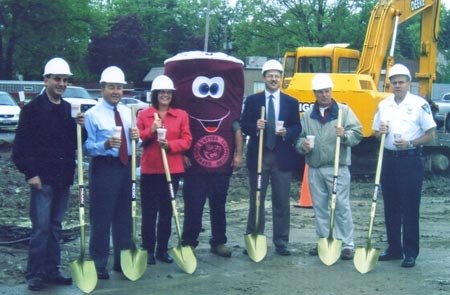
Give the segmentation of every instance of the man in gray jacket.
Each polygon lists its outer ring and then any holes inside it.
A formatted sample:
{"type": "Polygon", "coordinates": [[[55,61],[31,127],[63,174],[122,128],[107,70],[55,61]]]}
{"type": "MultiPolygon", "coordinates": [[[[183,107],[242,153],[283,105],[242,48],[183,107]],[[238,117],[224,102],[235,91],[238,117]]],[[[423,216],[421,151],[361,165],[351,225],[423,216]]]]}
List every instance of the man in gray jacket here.
{"type": "MultiPolygon", "coordinates": [[[[340,259],[347,260],[352,259],[354,254],[354,245],[353,234],[354,228],[350,204],[350,187],[351,177],[348,167],[351,163],[351,147],[359,143],[362,138],[362,127],[356,116],[348,106],[336,102],[332,97],[333,82],[327,74],[316,74],[312,81],[312,87],[316,100],[314,106],[304,113],[301,119],[302,131],[296,147],[298,152],[305,155],[306,162],[309,166],[308,179],[313,206],[315,213],[316,231],[320,239],[329,237],[329,222],[330,218],[329,201],[333,190],[334,162],[337,136],[340,137],[339,173],[337,178],[335,224],[337,238],[343,240],[343,248],[340,259]],[[342,127],[337,127],[338,109],[342,109],[342,127]],[[307,134],[315,136],[314,144],[306,138],[307,134]]],[[[317,246],[308,253],[312,255],[317,255],[317,246]]]]}

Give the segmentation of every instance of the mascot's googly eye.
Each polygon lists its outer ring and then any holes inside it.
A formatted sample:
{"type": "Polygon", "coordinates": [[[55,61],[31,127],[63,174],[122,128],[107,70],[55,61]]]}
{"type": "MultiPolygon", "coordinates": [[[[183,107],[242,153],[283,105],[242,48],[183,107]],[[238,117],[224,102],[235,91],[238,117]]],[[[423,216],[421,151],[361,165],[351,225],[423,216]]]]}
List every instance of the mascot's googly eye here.
{"type": "Polygon", "coordinates": [[[217,77],[209,78],[202,76],[198,76],[193,82],[192,87],[192,91],[195,96],[200,98],[204,98],[208,96],[217,99],[223,96],[224,90],[224,81],[222,77],[217,77]]]}

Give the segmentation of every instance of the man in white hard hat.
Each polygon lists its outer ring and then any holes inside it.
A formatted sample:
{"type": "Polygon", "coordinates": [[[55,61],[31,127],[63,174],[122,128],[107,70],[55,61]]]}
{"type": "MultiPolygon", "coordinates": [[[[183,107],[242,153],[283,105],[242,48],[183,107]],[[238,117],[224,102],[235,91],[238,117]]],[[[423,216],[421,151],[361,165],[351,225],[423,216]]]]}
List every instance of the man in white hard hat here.
{"type": "Polygon", "coordinates": [[[380,138],[382,134],[386,134],[385,145],[381,176],[381,181],[384,203],[385,221],[388,243],[388,249],[379,257],[379,261],[398,260],[404,259],[401,265],[403,267],[413,267],[419,252],[419,214],[421,191],[424,173],[424,164],[421,156],[422,146],[432,142],[435,136],[435,123],[428,103],[421,97],[410,93],[411,76],[408,68],[401,64],[396,64],[389,70],[389,80],[393,90],[393,94],[380,102],[372,126],[376,137],[380,138]]]}
{"type": "Polygon", "coordinates": [[[47,283],[63,285],[68,285],[72,284],[72,279],[62,275],[59,270],[61,262],[61,249],[60,244],[62,223],[68,204],[70,186],[73,182],[75,167],[75,154],[77,138],[76,129],[76,123],[84,125],[84,116],[80,112],[75,119],[71,117],[71,105],[61,98],[67,86],[68,80],[72,75],[69,65],[64,59],[57,57],[48,61],[43,72],[45,88],[44,92],[36,97],[22,109],[13,147],[12,158],[18,169],[24,174],[31,191],[30,208],[30,216],[32,224],[32,231],[29,244],[26,277],[29,289],[35,291],[43,289],[47,283]]]}
{"type": "Polygon", "coordinates": [[[120,251],[124,249],[131,249],[131,232],[132,228],[131,209],[131,168],[130,164],[131,146],[131,140],[139,139],[138,129],[132,126],[131,109],[120,103],[123,93],[123,89],[126,84],[124,73],[121,69],[115,66],[107,67],[102,73],[100,81],[103,100],[86,112],[86,121],[85,125],[88,137],[84,145],[87,154],[92,157],[89,169],[90,207],[90,255],[96,266],[98,278],[105,280],[109,279],[109,274],[106,267],[108,262],[110,234],[112,230],[113,254],[113,269],[118,272],[122,271],[120,265],[120,251]]]}
{"type": "MultiPolygon", "coordinates": [[[[351,163],[351,147],[356,145],[362,140],[362,126],[354,113],[349,107],[334,100],[332,94],[333,82],[328,74],[320,73],[313,76],[312,87],[316,100],[315,104],[302,115],[301,122],[303,128],[297,143],[297,151],[305,156],[305,161],[309,165],[308,180],[313,207],[315,214],[316,232],[319,238],[328,238],[330,229],[330,197],[333,191],[334,165],[336,145],[336,139],[340,136],[340,145],[338,179],[336,189],[335,226],[337,239],[342,240],[343,245],[341,253],[341,259],[346,260],[352,259],[354,255],[354,227],[350,204],[350,191],[351,175],[348,167],[351,163]],[[338,113],[340,109],[342,113],[341,127],[337,127],[338,113]],[[314,146],[307,136],[314,135],[314,146]]],[[[309,255],[318,255],[317,246],[309,251],[309,255]]]]}
{"type": "Polygon", "coordinates": [[[297,100],[285,94],[280,92],[281,77],[283,70],[282,66],[277,60],[270,60],[263,64],[262,73],[266,91],[247,97],[241,121],[243,133],[250,137],[247,150],[247,166],[249,170],[250,192],[250,207],[247,226],[247,234],[263,234],[265,226],[265,213],[264,202],[269,181],[271,183],[272,191],[273,240],[277,254],[285,256],[290,255],[290,251],[288,247],[290,227],[290,199],[289,195],[292,172],[297,169],[294,145],[301,130],[297,100]],[[259,131],[264,129],[264,139],[261,190],[261,205],[258,228],[256,228],[256,213],[257,167],[259,131]],[[261,119],[261,107],[265,107],[265,119],[261,119]],[[284,123],[279,128],[274,128],[277,121],[284,123]]]}

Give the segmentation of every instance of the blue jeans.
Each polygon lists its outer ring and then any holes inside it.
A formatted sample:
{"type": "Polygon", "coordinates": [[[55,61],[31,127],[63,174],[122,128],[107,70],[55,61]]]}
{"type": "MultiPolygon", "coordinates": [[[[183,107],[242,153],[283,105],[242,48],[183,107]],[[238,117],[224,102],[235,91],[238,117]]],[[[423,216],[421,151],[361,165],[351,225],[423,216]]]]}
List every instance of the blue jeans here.
{"type": "Polygon", "coordinates": [[[61,261],[60,255],[61,253],[60,240],[62,228],[62,221],[68,206],[69,192],[69,186],[60,188],[44,184],[41,190],[31,189],[30,212],[30,217],[32,224],[32,231],[30,236],[28,261],[26,279],[30,279],[38,276],[42,278],[53,277],[58,273],[61,261]]]}
{"type": "Polygon", "coordinates": [[[203,209],[207,198],[209,198],[210,215],[211,225],[211,237],[209,242],[212,247],[227,243],[226,230],[226,216],[225,207],[228,188],[231,174],[225,173],[211,173],[207,174],[185,175],[184,179],[183,192],[185,214],[183,227],[182,244],[196,247],[198,244],[198,238],[201,230],[203,209]]]}

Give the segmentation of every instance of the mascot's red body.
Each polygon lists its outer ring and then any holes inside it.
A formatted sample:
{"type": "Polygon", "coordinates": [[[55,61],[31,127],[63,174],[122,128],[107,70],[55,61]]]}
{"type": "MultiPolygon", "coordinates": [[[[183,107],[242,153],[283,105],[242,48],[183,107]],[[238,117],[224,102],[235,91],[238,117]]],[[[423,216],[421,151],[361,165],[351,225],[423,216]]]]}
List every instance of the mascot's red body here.
{"type": "Polygon", "coordinates": [[[231,164],[234,154],[234,132],[232,132],[232,125],[234,121],[239,121],[242,107],[244,88],[243,62],[235,58],[222,53],[195,52],[181,53],[165,61],[165,74],[171,78],[175,84],[177,99],[174,103],[174,107],[186,110],[190,117],[190,125],[193,138],[192,146],[188,154],[193,166],[185,172],[187,173],[232,172],[231,164]]]}

